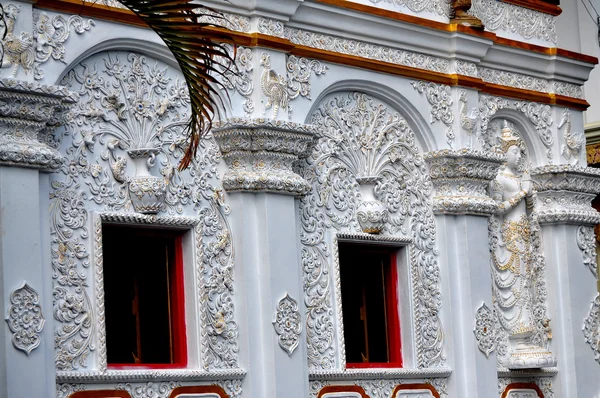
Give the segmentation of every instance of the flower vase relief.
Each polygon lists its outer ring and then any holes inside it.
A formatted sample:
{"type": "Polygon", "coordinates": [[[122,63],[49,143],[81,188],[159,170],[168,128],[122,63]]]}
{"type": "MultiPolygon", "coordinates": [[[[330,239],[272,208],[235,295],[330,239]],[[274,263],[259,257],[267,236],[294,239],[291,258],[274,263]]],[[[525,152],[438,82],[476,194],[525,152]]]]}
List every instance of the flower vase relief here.
{"type": "Polygon", "coordinates": [[[129,178],[128,187],[130,199],[136,212],[147,214],[155,214],[159,212],[163,209],[167,187],[169,180],[161,176],[155,176],[151,175],[150,170],[155,163],[158,150],[151,148],[145,148],[143,149],[135,149],[127,151],[135,166],[136,172],[135,176],[129,178]]]}

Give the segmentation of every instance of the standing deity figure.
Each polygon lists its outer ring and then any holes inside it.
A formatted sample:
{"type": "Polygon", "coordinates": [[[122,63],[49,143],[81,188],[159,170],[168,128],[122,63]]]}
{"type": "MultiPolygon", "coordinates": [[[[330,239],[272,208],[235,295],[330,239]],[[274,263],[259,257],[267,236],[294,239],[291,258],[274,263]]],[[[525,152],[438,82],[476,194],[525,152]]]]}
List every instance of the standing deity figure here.
{"type": "Polygon", "coordinates": [[[530,214],[533,207],[534,192],[526,166],[525,147],[523,141],[513,133],[506,120],[502,129],[499,146],[506,155],[506,163],[500,170],[497,177],[491,184],[492,197],[499,202],[499,212],[490,223],[496,227],[491,229],[492,239],[492,248],[491,252],[494,296],[498,322],[504,333],[508,335],[508,359],[505,364],[508,368],[540,368],[554,365],[554,360],[550,352],[535,343],[533,337],[536,332],[536,320],[533,315],[534,299],[534,278],[538,257],[534,254],[532,227],[530,214]]]}

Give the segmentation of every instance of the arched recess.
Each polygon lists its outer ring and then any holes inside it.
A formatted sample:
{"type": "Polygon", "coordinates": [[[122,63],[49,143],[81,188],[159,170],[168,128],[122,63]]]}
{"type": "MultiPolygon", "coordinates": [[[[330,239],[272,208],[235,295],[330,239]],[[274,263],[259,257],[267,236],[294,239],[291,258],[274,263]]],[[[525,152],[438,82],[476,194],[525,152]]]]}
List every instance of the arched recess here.
{"type": "Polygon", "coordinates": [[[64,81],[69,89],[79,93],[79,101],[70,109],[65,125],[57,129],[50,143],[65,156],[66,162],[59,171],[51,175],[50,222],[55,311],[55,342],[57,371],[68,371],[83,368],[104,373],[108,367],[105,295],[106,282],[102,232],[109,213],[118,218],[118,224],[141,224],[133,198],[139,198],[135,191],[139,185],[129,183],[142,177],[140,172],[150,174],[163,200],[157,217],[147,223],[156,229],[185,227],[182,249],[187,254],[183,289],[186,303],[197,303],[195,308],[186,304],[186,326],[188,346],[198,346],[199,350],[188,350],[188,360],[207,364],[207,368],[233,368],[237,366],[237,324],[234,320],[233,283],[225,290],[209,281],[218,273],[223,275],[233,268],[232,243],[229,222],[229,209],[214,192],[222,189],[217,170],[224,166],[217,144],[210,135],[201,141],[197,156],[188,170],[179,171],[177,167],[183,155],[186,139],[183,133],[191,109],[184,79],[179,71],[151,55],[142,54],[131,48],[123,51],[107,45],[71,67],[64,81]],[[219,238],[223,243],[212,258],[201,254],[219,238]],[[211,219],[201,227],[196,220],[211,219]]]}
{"type": "Polygon", "coordinates": [[[429,123],[423,117],[416,107],[404,96],[390,87],[376,82],[364,80],[344,80],[335,83],[323,90],[316,99],[307,115],[305,123],[310,123],[311,116],[326,97],[334,93],[341,92],[361,92],[388,104],[405,118],[410,128],[414,131],[421,150],[425,152],[439,149],[429,123]]]}
{"type": "Polygon", "coordinates": [[[180,69],[171,52],[162,41],[153,42],[146,39],[126,37],[119,37],[102,40],[90,46],[75,47],[72,51],[74,57],[72,61],[58,74],[54,84],[59,85],[62,80],[67,73],[86,59],[98,53],[106,51],[127,51],[136,52],[156,59],[180,71],[180,69]]]}
{"type": "MultiPolygon", "coordinates": [[[[371,95],[357,90],[363,83],[352,82],[348,87],[341,84],[321,95],[307,121],[321,128],[321,137],[299,169],[312,188],[311,192],[300,200],[300,224],[304,278],[309,366],[311,370],[344,369],[346,364],[341,292],[341,269],[338,242],[351,241],[360,246],[365,240],[375,245],[392,246],[397,260],[391,262],[398,272],[399,300],[398,310],[401,325],[402,364],[389,360],[391,366],[430,367],[444,365],[444,335],[439,315],[441,306],[440,273],[437,259],[435,222],[430,199],[432,187],[419,140],[412,126],[424,124],[421,118],[411,121],[405,117],[407,112],[381,99],[387,95],[371,95]],[[372,195],[389,216],[378,221],[378,235],[365,233],[374,231],[360,220],[372,195]]],[[[432,138],[424,141],[424,149],[430,149],[432,138]]],[[[395,104],[400,103],[401,96],[396,93],[395,104]]]]}
{"type": "MultiPolygon", "coordinates": [[[[501,109],[490,119],[490,124],[496,120],[506,120],[514,124],[527,147],[529,159],[534,167],[544,164],[546,160],[546,154],[547,148],[543,145],[535,128],[527,117],[522,113],[516,110],[510,109],[501,109]]],[[[500,136],[495,134],[493,138],[494,142],[492,144],[496,144],[495,140],[500,136]]]]}

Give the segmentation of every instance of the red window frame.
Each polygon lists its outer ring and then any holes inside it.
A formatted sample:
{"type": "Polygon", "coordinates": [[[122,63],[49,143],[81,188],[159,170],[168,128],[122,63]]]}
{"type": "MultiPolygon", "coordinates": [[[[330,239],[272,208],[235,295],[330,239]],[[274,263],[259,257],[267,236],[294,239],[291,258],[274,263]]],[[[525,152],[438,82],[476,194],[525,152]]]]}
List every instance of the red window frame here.
{"type": "Polygon", "coordinates": [[[401,327],[399,313],[398,286],[398,247],[391,250],[387,247],[383,246],[369,246],[365,245],[365,248],[381,250],[383,252],[388,252],[389,256],[389,262],[385,270],[385,284],[386,294],[385,299],[389,358],[389,362],[346,362],[346,368],[402,368],[403,364],[401,342],[401,327]]]}
{"type": "MultiPolygon", "coordinates": [[[[175,238],[174,262],[174,266],[169,267],[170,277],[170,290],[171,294],[170,301],[171,327],[173,332],[172,337],[173,363],[169,364],[158,364],[148,363],[132,364],[108,363],[107,368],[111,370],[129,370],[133,369],[137,370],[144,369],[150,370],[155,369],[177,369],[187,367],[188,362],[187,349],[187,338],[185,318],[184,270],[183,257],[183,235],[178,231],[168,231],[180,233],[175,238]]],[[[169,236],[163,232],[161,235],[169,236]]]]}

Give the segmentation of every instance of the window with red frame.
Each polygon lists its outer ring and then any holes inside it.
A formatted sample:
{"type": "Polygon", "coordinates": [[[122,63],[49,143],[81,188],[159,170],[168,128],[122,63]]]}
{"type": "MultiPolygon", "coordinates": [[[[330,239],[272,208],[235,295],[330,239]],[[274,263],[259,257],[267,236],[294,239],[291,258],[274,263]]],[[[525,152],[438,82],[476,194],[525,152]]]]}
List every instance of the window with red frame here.
{"type": "Polygon", "coordinates": [[[182,252],[182,232],[122,225],[103,225],[103,268],[105,299],[105,318],[107,357],[108,366],[112,368],[143,367],[152,368],[185,367],[187,363],[187,354],[184,311],[183,265],[182,252]]]}
{"type": "Polygon", "coordinates": [[[347,367],[402,367],[400,324],[397,289],[398,281],[398,274],[396,256],[397,248],[345,242],[339,242],[339,252],[343,321],[347,367]]]}

